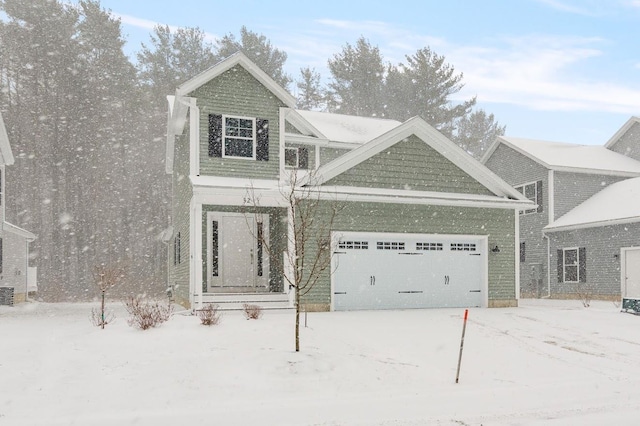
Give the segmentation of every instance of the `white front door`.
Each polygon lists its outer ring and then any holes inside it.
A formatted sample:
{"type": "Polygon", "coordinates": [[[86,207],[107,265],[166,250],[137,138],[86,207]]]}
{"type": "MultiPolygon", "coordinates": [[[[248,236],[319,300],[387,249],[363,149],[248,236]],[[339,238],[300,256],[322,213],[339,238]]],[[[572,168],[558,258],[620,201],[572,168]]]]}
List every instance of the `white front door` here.
{"type": "Polygon", "coordinates": [[[259,236],[265,235],[268,243],[268,215],[263,215],[234,213],[208,212],[207,217],[207,283],[209,291],[247,292],[258,291],[264,291],[268,289],[269,261],[267,253],[259,236]]]}
{"type": "Polygon", "coordinates": [[[624,265],[622,277],[622,287],[621,292],[623,298],[640,298],[640,248],[622,248],[624,265]]]}

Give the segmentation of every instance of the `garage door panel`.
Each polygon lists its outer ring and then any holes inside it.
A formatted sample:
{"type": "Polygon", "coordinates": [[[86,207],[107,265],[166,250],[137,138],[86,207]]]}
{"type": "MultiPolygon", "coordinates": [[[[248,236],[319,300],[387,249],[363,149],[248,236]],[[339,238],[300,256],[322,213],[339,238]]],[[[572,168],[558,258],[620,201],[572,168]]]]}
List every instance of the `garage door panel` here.
{"type": "Polygon", "coordinates": [[[485,255],[482,251],[481,237],[475,236],[457,237],[437,235],[403,235],[343,233],[336,254],[336,266],[334,274],[334,310],[380,309],[391,309],[480,306],[482,299],[483,272],[486,261],[485,255]]]}

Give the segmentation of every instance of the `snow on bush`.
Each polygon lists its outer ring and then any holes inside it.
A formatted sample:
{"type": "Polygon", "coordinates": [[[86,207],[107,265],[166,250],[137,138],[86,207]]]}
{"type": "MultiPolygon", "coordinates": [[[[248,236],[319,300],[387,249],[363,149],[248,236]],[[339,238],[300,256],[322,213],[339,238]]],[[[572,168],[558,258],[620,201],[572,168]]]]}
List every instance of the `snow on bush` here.
{"type": "Polygon", "coordinates": [[[165,304],[157,301],[150,301],[144,300],[142,295],[129,297],[124,303],[126,309],[130,316],[128,320],[128,325],[144,330],[158,326],[170,318],[172,311],[172,307],[169,303],[165,304]]]}

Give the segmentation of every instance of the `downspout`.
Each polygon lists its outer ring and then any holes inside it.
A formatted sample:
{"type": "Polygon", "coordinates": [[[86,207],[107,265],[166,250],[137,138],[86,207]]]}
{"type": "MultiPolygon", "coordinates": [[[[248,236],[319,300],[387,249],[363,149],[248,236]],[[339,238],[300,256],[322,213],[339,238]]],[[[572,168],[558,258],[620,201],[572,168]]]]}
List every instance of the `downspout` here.
{"type": "MultiPolygon", "coordinates": [[[[554,177],[555,179],[554,170],[549,169],[548,174],[547,192],[548,196],[548,225],[552,224],[555,219],[555,192],[554,177]]],[[[542,229],[542,234],[543,238],[547,240],[547,256],[546,260],[547,272],[547,295],[541,298],[551,298],[551,292],[550,288],[551,282],[551,267],[550,262],[551,256],[550,239],[548,235],[542,229]]]]}

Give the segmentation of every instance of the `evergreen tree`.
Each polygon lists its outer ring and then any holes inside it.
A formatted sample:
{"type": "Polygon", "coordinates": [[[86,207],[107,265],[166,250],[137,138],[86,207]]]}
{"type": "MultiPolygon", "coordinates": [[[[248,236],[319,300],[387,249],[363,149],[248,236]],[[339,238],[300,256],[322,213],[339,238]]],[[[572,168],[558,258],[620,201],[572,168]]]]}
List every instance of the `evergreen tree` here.
{"type": "Polygon", "coordinates": [[[286,90],[293,79],[283,71],[283,67],[287,57],[286,53],[272,46],[270,41],[263,35],[248,30],[244,25],[240,30],[240,41],[236,40],[235,36],[231,33],[226,35],[217,42],[217,48],[216,52],[219,59],[224,59],[239,51],[241,51],[262,70],[286,90]]]}
{"type": "Polygon", "coordinates": [[[354,115],[384,117],[385,113],[383,96],[384,74],[385,68],[378,48],[371,45],[364,37],[360,37],[354,47],[347,43],[343,48],[342,52],[333,56],[327,63],[333,79],[329,84],[329,109],[333,112],[354,115]]]}
{"type": "Polygon", "coordinates": [[[499,126],[495,119],[493,114],[487,114],[482,108],[462,117],[457,121],[456,132],[453,139],[466,151],[479,160],[485,152],[498,136],[504,135],[506,126],[499,126]]]}
{"type": "Polygon", "coordinates": [[[314,69],[307,67],[300,70],[301,75],[299,80],[296,84],[299,91],[297,98],[297,107],[301,109],[310,110],[322,110],[325,106],[325,94],[320,82],[320,74],[314,69]]]}

